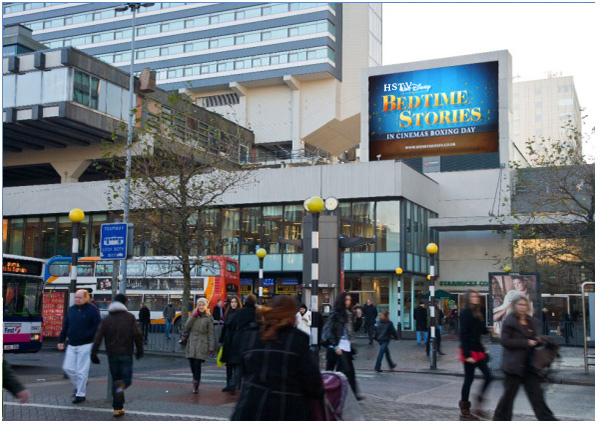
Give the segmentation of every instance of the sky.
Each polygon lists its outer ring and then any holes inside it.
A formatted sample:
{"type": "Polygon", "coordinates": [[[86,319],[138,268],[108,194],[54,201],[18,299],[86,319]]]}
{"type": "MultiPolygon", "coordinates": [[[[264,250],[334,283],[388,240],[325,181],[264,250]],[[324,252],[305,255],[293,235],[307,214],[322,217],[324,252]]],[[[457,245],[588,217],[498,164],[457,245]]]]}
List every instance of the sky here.
{"type": "MultiPolygon", "coordinates": [[[[574,77],[575,85],[581,107],[586,109],[582,115],[588,115],[583,128],[584,133],[591,133],[593,127],[597,125],[600,111],[598,103],[598,56],[597,44],[600,4],[552,3],[483,3],[475,4],[453,3],[385,3],[383,7],[383,65],[387,65],[508,49],[513,59],[513,77],[520,76],[514,81],[523,81],[547,78],[548,71],[574,77]]],[[[597,156],[598,133],[596,131],[584,148],[584,154],[597,156]]]]}

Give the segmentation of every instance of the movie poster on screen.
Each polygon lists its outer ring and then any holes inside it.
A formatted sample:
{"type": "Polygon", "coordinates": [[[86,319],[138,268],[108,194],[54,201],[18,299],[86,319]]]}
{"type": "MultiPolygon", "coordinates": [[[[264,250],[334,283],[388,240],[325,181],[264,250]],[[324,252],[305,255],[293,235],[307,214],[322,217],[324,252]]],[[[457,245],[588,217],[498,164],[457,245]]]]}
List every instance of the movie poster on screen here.
{"type": "Polygon", "coordinates": [[[377,160],[445,156],[497,152],[499,144],[498,125],[499,116],[498,91],[498,61],[488,62],[396,73],[369,77],[369,156],[371,161],[377,160]]]}
{"type": "Polygon", "coordinates": [[[530,315],[541,320],[541,296],[539,280],[539,274],[533,273],[490,273],[489,277],[490,287],[489,291],[491,298],[491,319],[494,329],[491,337],[499,338],[502,330],[502,323],[506,316],[511,313],[510,306],[512,299],[517,295],[521,295],[528,299],[530,304],[530,315]]]}

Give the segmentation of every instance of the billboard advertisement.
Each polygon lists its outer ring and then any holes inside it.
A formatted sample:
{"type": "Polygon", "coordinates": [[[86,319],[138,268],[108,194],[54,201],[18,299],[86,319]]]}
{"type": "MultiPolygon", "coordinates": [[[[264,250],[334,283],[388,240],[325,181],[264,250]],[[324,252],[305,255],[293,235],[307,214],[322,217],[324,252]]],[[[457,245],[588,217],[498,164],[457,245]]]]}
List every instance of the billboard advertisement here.
{"type": "Polygon", "coordinates": [[[498,128],[498,75],[499,61],[486,62],[373,76],[369,77],[369,160],[379,160],[443,156],[497,152],[499,143],[498,128]]]}
{"type": "Polygon", "coordinates": [[[530,303],[530,315],[541,320],[541,293],[538,273],[490,273],[489,278],[490,283],[491,309],[492,321],[494,329],[492,336],[499,339],[502,328],[502,322],[507,315],[511,313],[510,306],[512,299],[517,295],[522,295],[528,299],[530,303]]]}

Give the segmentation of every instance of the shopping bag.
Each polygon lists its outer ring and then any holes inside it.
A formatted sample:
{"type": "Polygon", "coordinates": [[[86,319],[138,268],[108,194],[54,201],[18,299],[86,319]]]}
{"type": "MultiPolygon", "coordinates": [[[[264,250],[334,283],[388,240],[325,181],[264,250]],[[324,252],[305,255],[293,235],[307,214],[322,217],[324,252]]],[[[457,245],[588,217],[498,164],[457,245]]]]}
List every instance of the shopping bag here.
{"type": "Polygon", "coordinates": [[[217,358],[217,366],[220,367],[225,366],[223,365],[227,364],[221,361],[223,352],[223,347],[221,346],[218,353],[217,358]]]}

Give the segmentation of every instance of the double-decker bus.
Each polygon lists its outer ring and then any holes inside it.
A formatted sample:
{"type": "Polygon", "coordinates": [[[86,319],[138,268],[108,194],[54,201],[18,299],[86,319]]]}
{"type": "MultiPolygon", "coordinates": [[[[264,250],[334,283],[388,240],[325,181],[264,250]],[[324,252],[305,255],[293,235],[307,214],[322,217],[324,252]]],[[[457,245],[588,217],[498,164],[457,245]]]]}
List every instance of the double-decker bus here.
{"type": "MultiPolygon", "coordinates": [[[[175,326],[179,325],[182,309],[182,298],[184,282],[179,259],[169,256],[133,257],[127,261],[127,279],[126,290],[129,311],[137,317],[143,302],[151,310],[151,324],[164,324],[163,309],[168,303],[172,303],[176,311],[175,326]]],[[[240,294],[239,287],[240,278],[238,262],[232,258],[221,256],[208,256],[202,258],[193,269],[191,275],[192,282],[191,295],[195,304],[197,298],[206,297],[211,311],[220,298],[224,301],[227,297],[240,294]]],[[[97,257],[82,257],[78,260],[77,289],[91,289],[96,304],[104,317],[111,300],[113,283],[113,260],[102,260],[97,257]]],[[[46,281],[45,292],[49,294],[68,290],[70,282],[71,257],[53,257],[46,265],[46,281]]],[[[58,336],[60,329],[48,327],[49,333],[45,336],[58,336]]],[[[55,314],[47,320],[62,323],[62,318],[55,314]]],[[[186,307],[191,311],[193,303],[186,307]]]]}
{"type": "Polygon", "coordinates": [[[42,302],[44,261],[36,258],[3,254],[3,268],[2,291],[4,304],[3,313],[3,352],[8,353],[38,352],[42,347],[42,302]]]}

